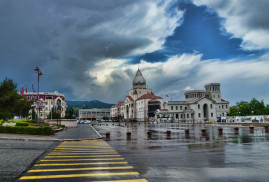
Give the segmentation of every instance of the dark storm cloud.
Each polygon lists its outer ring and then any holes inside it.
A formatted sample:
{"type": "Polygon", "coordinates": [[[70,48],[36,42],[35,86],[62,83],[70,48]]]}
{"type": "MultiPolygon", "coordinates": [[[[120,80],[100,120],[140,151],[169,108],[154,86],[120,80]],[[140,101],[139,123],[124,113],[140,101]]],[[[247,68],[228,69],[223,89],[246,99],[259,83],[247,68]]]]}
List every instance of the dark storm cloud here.
{"type": "MultiPolygon", "coordinates": [[[[30,86],[32,81],[36,82],[36,75],[32,70],[38,65],[45,75],[41,78],[41,91],[52,91],[57,90],[63,93],[70,99],[81,99],[85,100],[96,99],[108,99],[110,96],[99,90],[106,89],[95,81],[97,78],[90,74],[96,63],[102,60],[133,55],[136,52],[156,50],[163,42],[164,38],[172,33],[177,24],[178,14],[169,15],[165,11],[167,1],[157,3],[153,1],[128,1],[124,0],[110,1],[63,0],[55,1],[22,1],[4,0],[0,2],[0,47],[1,77],[7,75],[12,78],[20,85],[22,84],[30,86]]],[[[121,78],[116,73],[111,76],[115,83],[121,78]]],[[[110,90],[115,88],[110,85],[110,90]]],[[[102,72],[102,68],[98,71],[102,72]]]]}

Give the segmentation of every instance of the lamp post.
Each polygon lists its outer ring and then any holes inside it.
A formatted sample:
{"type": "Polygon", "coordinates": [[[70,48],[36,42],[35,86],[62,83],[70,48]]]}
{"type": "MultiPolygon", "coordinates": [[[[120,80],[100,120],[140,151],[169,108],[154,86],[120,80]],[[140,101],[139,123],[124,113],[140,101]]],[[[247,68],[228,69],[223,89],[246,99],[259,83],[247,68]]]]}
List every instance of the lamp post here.
{"type": "Polygon", "coordinates": [[[39,124],[40,112],[40,106],[41,106],[39,98],[39,80],[40,76],[44,75],[43,74],[39,68],[38,65],[34,70],[38,75],[38,90],[37,103],[38,111],[37,120],[39,124]]]}

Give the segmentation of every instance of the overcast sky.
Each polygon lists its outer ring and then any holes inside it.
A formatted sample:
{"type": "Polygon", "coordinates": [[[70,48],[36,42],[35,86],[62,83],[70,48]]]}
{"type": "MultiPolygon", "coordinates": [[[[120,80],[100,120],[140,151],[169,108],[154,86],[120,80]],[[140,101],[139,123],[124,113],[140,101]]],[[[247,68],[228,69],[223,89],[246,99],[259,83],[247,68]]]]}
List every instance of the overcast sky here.
{"type": "Polygon", "coordinates": [[[67,100],[98,100],[109,103],[116,103],[120,100],[124,100],[127,92],[132,86],[132,81],[139,65],[149,87],[153,89],[155,94],[161,96],[165,99],[184,100],[184,91],[188,89],[203,89],[206,83],[217,82],[221,84],[222,97],[233,104],[238,101],[249,100],[254,97],[269,104],[269,0],[180,0],[176,1],[136,0],[116,0],[110,1],[90,0],[48,0],[44,1],[28,0],[0,0],[0,74],[1,82],[5,77],[12,78],[18,85],[18,89],[22,86],[27,87],[31,91],[31,84],[37,89],[37,75],[34,71],[35,66],[39,66],[44,75],[40,80],[40,91],[49,92],[59,91],[65,95],[67,100]],[[164,96],[169,94],[169,98],[164,96]]]}

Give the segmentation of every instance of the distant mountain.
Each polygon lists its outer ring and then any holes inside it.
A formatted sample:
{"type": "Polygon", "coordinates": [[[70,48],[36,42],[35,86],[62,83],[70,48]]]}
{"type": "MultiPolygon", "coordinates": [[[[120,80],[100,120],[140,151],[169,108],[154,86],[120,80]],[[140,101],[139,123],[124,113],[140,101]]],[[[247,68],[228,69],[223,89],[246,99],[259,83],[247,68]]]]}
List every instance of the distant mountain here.
{"type": "Polygon", "coordinates": [[[77,106],[81,107],[85,107],[100,108],[112,108],[110,107],[114,105],[115,104],[110,104],[102,102],[97,100],[92,100],[94,101],[67,101],[68,108],[69,107],[73,107],[77,106]]]}

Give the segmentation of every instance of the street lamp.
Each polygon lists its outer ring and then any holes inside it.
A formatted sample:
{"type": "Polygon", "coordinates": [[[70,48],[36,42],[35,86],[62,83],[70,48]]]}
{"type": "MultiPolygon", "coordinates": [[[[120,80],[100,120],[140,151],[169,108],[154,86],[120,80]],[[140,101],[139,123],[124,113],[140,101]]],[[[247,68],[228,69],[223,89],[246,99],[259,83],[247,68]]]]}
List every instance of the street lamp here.
{"type": "Polygon", "coordinates": [[[41,106],[39,98],[39,77],[43,75],[43,74],[39,68],[38,65],[34,70],[38,75],[38,94],[37,99],[38,99],[37,103],[38,111],[37,121],[39,121],[40,113],[40,106],[41,106]]]}

